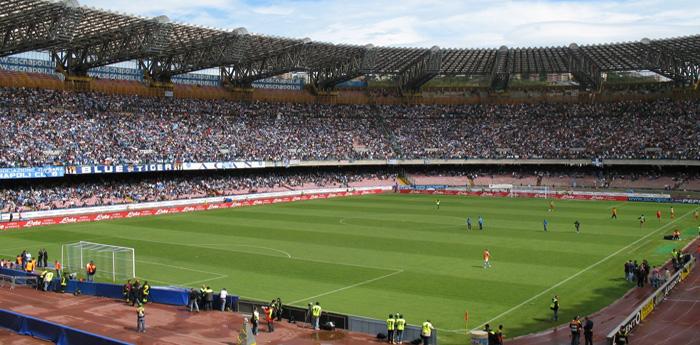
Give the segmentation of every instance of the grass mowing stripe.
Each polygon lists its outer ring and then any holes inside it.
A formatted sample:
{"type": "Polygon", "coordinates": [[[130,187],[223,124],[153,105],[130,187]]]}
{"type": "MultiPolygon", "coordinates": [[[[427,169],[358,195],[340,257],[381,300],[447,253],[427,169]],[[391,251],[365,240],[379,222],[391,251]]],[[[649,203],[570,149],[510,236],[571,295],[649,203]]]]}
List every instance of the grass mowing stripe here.
{"type": "MultiPolygon", "coordinates": [[[[573,275],[545,290],[536,295],[513,307],[498,315],[490,320],[482,323],[479,327],[473,329],[471,331],[478,330],[486,324],[490,323],[510,313],[515,310],[547,293],[571,280],[595,267],[613,257],[655,234],[685,217],[689,215],[698,208],[689,211],[683,215],[670,222],[665,224],[653,231],[624,247],[593,264],[587,267],[573,275]]],[[[455,331],[451,330],[449,331],[453,332],[455,331]]]]}

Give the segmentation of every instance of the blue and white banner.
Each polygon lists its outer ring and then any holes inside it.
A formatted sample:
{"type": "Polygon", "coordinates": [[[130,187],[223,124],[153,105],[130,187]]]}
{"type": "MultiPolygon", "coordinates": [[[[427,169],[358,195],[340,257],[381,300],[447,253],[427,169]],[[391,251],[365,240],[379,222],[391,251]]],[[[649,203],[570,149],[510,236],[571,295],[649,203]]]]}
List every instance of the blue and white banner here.
{"type": "Polygon", "coordinates": [[[40,178],[45,178],[60,177],[64,176],[64,167],[36,167],[34,168],[0,168],[0,179],[17,179],[40,178]]]}
{"type": "Polygon", "coordinates": [[[156,163],[152,164],[133,164],[111,165],[79,166],[67,166],[65,169],[65,174],[69,175],[92,174],[103,174],[126,173],[133,173],[156,172],[181,170],[181,164],[175,163],[156,163]]]}
{"type": "Polygon", "coordinates": [[[266,167],[264,161],[232,161],[230,162],[205,162],[183,163],[181,170],[216,170],[239,169],[262,168],[266,167]]]}

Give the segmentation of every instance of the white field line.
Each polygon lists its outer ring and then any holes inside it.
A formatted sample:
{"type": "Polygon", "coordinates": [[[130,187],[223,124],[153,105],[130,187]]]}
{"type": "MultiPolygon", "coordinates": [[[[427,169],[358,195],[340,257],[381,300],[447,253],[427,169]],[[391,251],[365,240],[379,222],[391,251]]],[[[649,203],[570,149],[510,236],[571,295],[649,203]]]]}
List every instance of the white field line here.
{"type": "Polygon", "coordinates": [[[185,267],[166,264],[155,262],[140,260],[135,260],[138,262],[147,264],[156,265],[183,270],[208,274],[220,276],[224,275],[219,273],[195,269],[185,267]]]}
{"type": "Polygon", "coordinates": [[[230,276],[226,275],[220,275],[222,276],[206,279],[205,279],[194,281],[183,283],[179,283],[175,285],[190,286],[197,284],[208,282],[221,279],[227,278],[230,276]]]}
{"type": "Polygon", "coordinates": [[[484,325],[488,323],[492,323],[496,320],[518,309],[524,305],[538,298],[562,285],[595,267],[646,239],[678,221],[686,217],[699,208],[698,207],[677,218],[673,221],[661,226],[655,230],[629,244],[578,272],[534,296],[511,308],[471,330],[479,330],[484,325]]]}
{"type": "MultiPolygon", "coordinates": [[[[268,250],[280,253],[281,254],[287,256],[287,258],[292,258],[291,254],[285,251],[269,247],[241,244],[229,244],[216,243],[212,244],[197,244],[195,245],[202,246],[220,247],[224,246],[243,247],[255,248],[258,249],[268,250]]],[[[180,245],[189,245],[184,243],[180,245]]]]}
{"type": "Polygon", "coordinates": [[[354,284],[350,285],[337,289],[326,292],[316,295],[304,298],[296,301],[288,302],[288,304],[292,305],[297,303],[314,299],[320,297],[325,296],[347,290],[353,288],[371,283],[376,281],[390,277],[405,272],[401,269],[388,274],[382,276],[367,280],[354,284]]]}
{"type": "MultiPolygon", "coordinates": [[[[350,263],[334,262],[307,258],[293,257],[286,257],[291,260],[296,260],[308,262],[312,262],[335,265],[356,267],[389,271],[394,271],[399,270],[399,268],[385,267],[374,266],[350,263]]],[[[208,249],[212,249],[214,248],[194,243],[184,243],[139,239],[140,242],[148,242],[160,244],[167,244],[208,249]]],[[[256,252],[252,254],[279,258],[282,256],[263,252],[256,252]]],[[[229,248],[221,248],[218,250],[241,253],[252,253],[248,251],[242,251],[229,248]]]]}

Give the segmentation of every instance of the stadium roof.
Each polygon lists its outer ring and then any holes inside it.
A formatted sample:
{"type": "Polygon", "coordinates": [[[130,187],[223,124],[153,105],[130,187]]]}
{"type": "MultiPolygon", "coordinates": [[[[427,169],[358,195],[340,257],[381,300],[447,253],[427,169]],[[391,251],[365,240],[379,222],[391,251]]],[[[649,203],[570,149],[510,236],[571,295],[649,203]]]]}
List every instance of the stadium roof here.
{"type": "Polygon", "coordinates": [[[28,51],[49,50],[57,64],[57,68],[70,74],[85,75],[88,69],[124,61],[137,60],[153,81],[169,81],[171,76],[219,66],[226,83],[239,86],[249,86],[253,81],[293,71],[309,71],[313,84],[322,89],[330,89],[339,83],[363,75],[394,75],[401,90],[415,90],[435,76],[483,75],[489,77],[493,88],[506,88],[511,74],[538,73],[571,73],[582,86],[596,88],[601,85],[601,72],[649,70],[680,83],[696,83],[700,73],[700,35],[667,39],[580,46],[574,43],[566,47],[552,47],[479,49],[403,48],[339,45],[302,39],[269,36],[249,33],[244,28],[225,30],[172,22],[165,16],[149,18],[80,6],[75,0],[52,1],[44,0],[0,0],[0,57],[28,51]]]}

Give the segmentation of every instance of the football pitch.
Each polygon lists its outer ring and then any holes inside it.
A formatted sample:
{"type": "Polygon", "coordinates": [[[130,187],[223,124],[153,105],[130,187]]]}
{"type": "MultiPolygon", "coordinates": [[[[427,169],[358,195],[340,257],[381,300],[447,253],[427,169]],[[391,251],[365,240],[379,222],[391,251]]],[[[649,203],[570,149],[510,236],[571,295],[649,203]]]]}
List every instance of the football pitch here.
{"type": "Polygon", "coordinates": [[[548,212],[549,200],[442,196],[439,211],[435,205],[435,196],[385,194],[380,195],[327,199],[191,213],[43,227],[0,233],[0,256],[11,259],[24,248],[35,254],[41,248],[48,249],[50,262],[60,258],[61,243],[88,241],[135,248],[137,275],[156,285],[199,286],[206,283],[216,290],[226,287],[231,294],[267,301],[280,296],[285,304],[303,306],[312,301],[319,301],[325,310],[382,319],[390,313],[402,313],[411,325],[430,319],[439,330],[441,344],[466,344],[464,313],[469,310],[469,329],[487,322],[504,325],[508,338],[554,326],[548,304],[554,294],[560,295],[560,324],[577,315],[584,315],[598,310],[622,296],[632,286],[623,278],[623,261],[648,259],[651,265],[658,265],[668,259],[673,248],[680,248],[696,235],[698,226],[691,215],[696,206],[675,204],[676,219],[668,219],[670,204],[604,202],[600,201],[555,201],[556,210],[548,212]],[[675,243],[661,238],[676,228],[682,230],[683,240],[675,243]],[[492,255],[492,269],[482,268],[482,252],[487,247],[492,255]],[[485,221],[484,231],[479,231],[476,220],[481,214],[485,221]],[[468,232],[465,223],[467,215],[473,219],[473,230],[468,232]],[[618,207],[619,219],[610,219],[611,207],[618,207]],[[637,219],[643,213],[648,219],[642,228],[637,219]],[[664,212],[661,224],[654,216],[657,210],[664,212]],[[574,223],[577,219],[581,224],[581,233],[575,233],[574,223]],[[543,219],[549,221],[549,232],[543,232],[543,219]]]}

